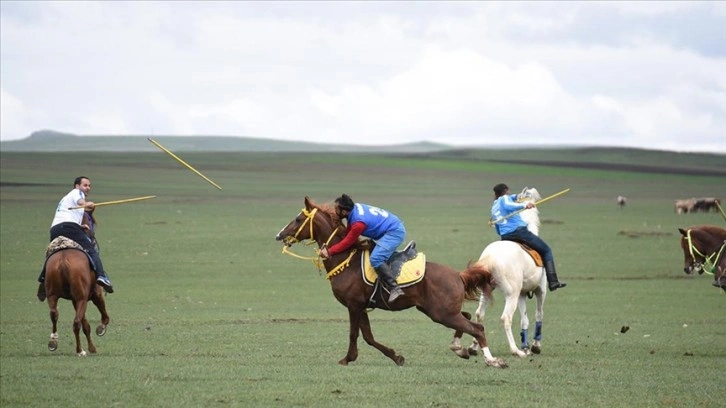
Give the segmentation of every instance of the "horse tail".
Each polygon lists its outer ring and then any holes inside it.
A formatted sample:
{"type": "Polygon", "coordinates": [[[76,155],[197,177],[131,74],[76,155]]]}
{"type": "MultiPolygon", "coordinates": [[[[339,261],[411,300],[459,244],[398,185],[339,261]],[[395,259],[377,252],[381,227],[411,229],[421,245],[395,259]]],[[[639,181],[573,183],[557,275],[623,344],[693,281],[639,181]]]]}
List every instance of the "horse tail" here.
{"type": "Polygon", "coordinates": [[[491,301],[493,288],[492,280],[493,278],[491,273],[487,267],[481,262],[470,263],[470,262],[465,270],[459,273],[465,288],[465,298],[468,300],[478,300],[480,291],[485,297],[487,299],[491,301]]]}

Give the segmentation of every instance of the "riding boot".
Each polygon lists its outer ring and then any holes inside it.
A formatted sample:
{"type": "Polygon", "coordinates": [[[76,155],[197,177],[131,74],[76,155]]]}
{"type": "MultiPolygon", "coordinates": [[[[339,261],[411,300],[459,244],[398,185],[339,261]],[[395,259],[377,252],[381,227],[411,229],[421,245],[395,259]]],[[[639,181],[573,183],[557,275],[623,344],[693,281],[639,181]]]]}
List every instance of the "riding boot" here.
{"type": "Polygon", "coordinates": [[[45,300],[46,296],[45,288],[44,284],[45,276],[45,268],[43,268],[38,278],[39,286],[37,292],[37,297],[41,302],[45,300]]]}
{"type": "Polygon", "coordinates": [[[557,276],[554,264],[554,262],[550,260],[545,262],[545,268],[546,276],[548,283],[548,287],[549,291],[554,291],[558,289],[558,288],[562,288],[566,286],[566,283],[562,282],[559,282],[557,276]]]}
{"type": "Polygon", "coordinates": [[[90,253],[89,254],[96,268],[96,283],[103,287],[109,294],[114,292],[113,286],[108,277],[107,277],[100,259],[98,252],[90,253]]]}
{"type": "Polygon", "coordinates": [[[389,288],[390,292],[388,302],[391,303],[400,296],[404,294],[401,288],[398,286],[396,281],[392,274],[390,266],[386,263],[382,263],[382,264],[375,268],[375,270],[378,275],[379,279],[389,288]]]}

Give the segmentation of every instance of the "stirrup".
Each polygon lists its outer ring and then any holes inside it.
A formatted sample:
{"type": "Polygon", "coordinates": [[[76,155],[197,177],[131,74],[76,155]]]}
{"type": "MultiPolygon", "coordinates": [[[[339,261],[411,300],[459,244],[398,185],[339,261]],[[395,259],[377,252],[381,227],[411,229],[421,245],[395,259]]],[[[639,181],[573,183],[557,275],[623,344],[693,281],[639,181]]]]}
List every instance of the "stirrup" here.
{"type": "Polygon", "coordinates": [[[390,293],[388,301],[390,303],[394,301],[399,297],[404,294],[403,290],[399,287],[397,286],[390,291],[390,293]]]}

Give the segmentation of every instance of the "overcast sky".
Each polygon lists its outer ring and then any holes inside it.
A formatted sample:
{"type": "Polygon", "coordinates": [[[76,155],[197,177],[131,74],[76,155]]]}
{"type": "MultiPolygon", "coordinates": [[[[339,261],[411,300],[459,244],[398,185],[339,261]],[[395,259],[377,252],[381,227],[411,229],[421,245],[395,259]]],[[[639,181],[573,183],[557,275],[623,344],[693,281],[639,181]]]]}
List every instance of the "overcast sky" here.
{"type": "Polygon", "coordinates": [[[56,2],[0,1],[1,141],[25,138],[35,130],[49,129],[83,135],[218,135],[371,145],[429,141],[458,145],[590,145],[726,153],[726,2],[590,2],[413,2],[345,2],[153,1],[56,2]]]}

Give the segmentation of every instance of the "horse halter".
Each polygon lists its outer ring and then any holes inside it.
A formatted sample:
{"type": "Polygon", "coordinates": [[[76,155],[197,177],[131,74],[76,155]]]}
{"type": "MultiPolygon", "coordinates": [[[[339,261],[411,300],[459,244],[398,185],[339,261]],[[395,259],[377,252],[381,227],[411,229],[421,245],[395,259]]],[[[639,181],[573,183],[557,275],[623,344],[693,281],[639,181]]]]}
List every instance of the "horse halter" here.
{"type": "Polygon", "coordinates": [[[691,236],[691,229],[687,230],[686,238],[690,255],[694,261],[693,265],[694,269],[703,269],[706,273],[713,274],[716,269],[716,263],[723,253],[726,247],[726,240],[721,246],[718,251],[713,253],[708,256],[704,254],[693,244],[693,240],[691,236]],[[698,255],[705,260],[702,262],[698,262],[695,255],[698,255]]]}

